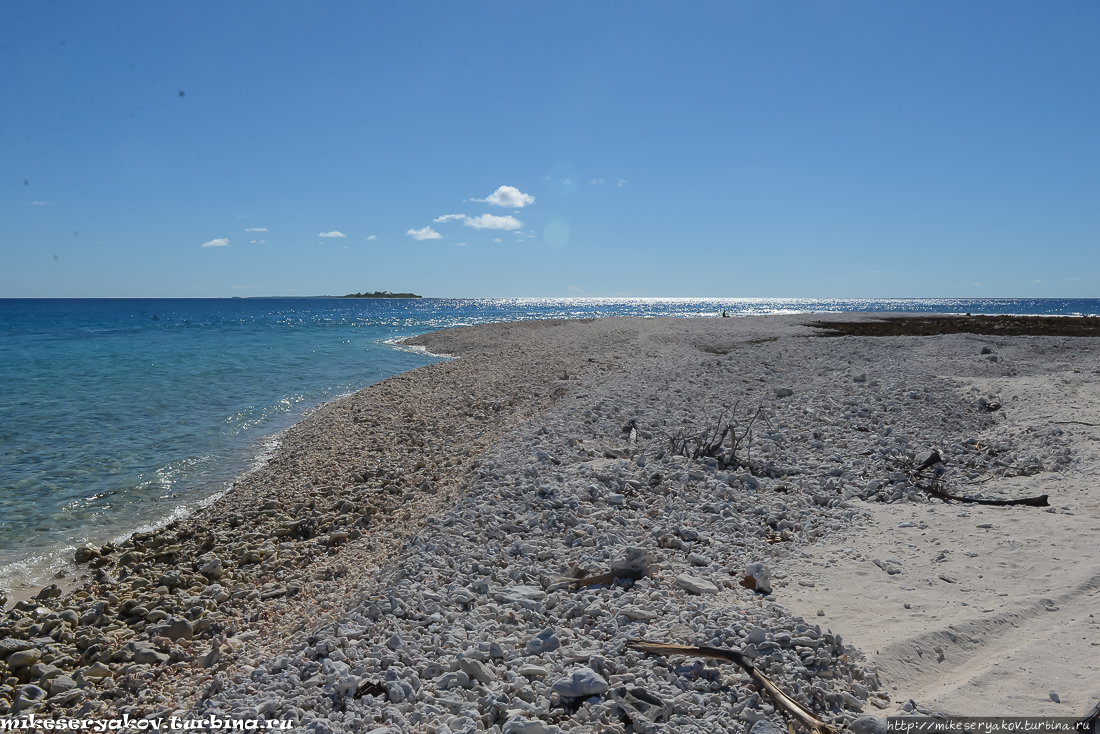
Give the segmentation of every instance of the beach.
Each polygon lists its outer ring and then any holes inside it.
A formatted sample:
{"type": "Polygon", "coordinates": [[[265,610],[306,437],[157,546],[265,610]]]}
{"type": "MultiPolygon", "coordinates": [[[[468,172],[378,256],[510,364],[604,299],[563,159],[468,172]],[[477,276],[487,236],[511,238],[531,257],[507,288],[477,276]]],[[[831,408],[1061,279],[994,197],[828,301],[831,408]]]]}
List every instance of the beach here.
{"type": "Polygon", "coordinates": [[[405,342],[456,359],[420,367],[323,406],[284,433],[270,460],[204,510],[115,547],[88,548],[75,576],[12,607],[0,622],[0,715],[271,719],[321,731],[708,731],[746,731],[764,721],[786,728],[783,714],[747,671],[711,659],[650,655],[631,647],[631,640],[735,650],[819,720],[836,727],[902,714],[1082,716],[1100,700],[1100,493],[1097,488],[1100,354],[1092,337],[954,333],[936,335],[834,336],[812,324],[876,318],[850,314],[674,319],[613,318],[490,324],[437,331],[405,342]],[[940,498],[926,488],[999,501],[1048,495],[1047,506],[978,505],[940,498]]]}

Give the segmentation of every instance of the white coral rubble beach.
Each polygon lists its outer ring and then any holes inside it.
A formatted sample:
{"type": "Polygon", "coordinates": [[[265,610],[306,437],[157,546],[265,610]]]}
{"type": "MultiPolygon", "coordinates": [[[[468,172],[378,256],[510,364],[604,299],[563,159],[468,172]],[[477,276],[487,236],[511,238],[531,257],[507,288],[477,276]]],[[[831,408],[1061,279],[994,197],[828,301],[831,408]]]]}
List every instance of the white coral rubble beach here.
{"type": "MultiPolygon", "coordinates": [[[[823,721],[874,730],[868,717],[907,713],[1080,715],[1100,698],[1100,498],[1094,484],[1100,353],[1090,339],[978,336],[824,338],[805,324],[817,318],[616,319],[475,326],[425,335],[412,341],[463,358],[426,367],[367,390],[435,390],[421,411],[463,417],[446,436],[424,429],[401,459],[440,461],[443,445],[466,452],[432,481],[349,479],[340,462],[359,467],[366,458],[348,443],[324,465],[334,467],[314,506],[285,522],[329,511],[322,535],[308,532],[292,543],[286,533],[230,560],[213,535],[201,567],[229,575],[217,582],[190,578],[196,600],[226,598],[224,614],[231,615],[235,582],[272,578],[266,601],[259,586],[247,612],[219,618],[204,600],[188,625],[198,649],[182,654],[166,645],[180,610],[129,636],[129,661],[89,657],[62,688],[74,710],[113,711],[112,677],[143,675],[159,681],[152,697],[125,698],[129,711],[211,717],[291,719],[314,732],[748,732],[786,724],[780,711],[749,675],[728,663],[684,657],[652,657],[626,647],[632,639],[734,649],[823,721]],[[982,506],[945,501],[923,490],[932,479],[955,494],[998,500],[1049,494],[1050,507],[982,506]],[[278,572],[304,566],[294,542],[326,549],[294,595],[278,572]],[[367,492],[386,499],[364,522],[342,502],[361,504],[367,492]],[[172,695],[173,679],[155,673],[170,664],[191,695],[172,695]],[[688,450],[712,442],[724,423],[734,425],[715,451],[688,450]]],[[[316,436],[332,436],[349,397],[303,428],[302,453],[316,436]]],[[[123,578],[100,579],[119,603],[129,596],[151,605],[123,578]]],[[[294,476],[275,459],[267,487],[294,476]]],[[[8,688],[35,686],[24,664],[8,688]]],[[[384,431],[390,416],[358,413],[384,431]]],[[[48,712],[48,684],[31,707],[48,712]]],[[[207,526],[230,513],[213,507],[207,526]]],[[[44,642],[11,645],[56,651],[44,642]]]]}

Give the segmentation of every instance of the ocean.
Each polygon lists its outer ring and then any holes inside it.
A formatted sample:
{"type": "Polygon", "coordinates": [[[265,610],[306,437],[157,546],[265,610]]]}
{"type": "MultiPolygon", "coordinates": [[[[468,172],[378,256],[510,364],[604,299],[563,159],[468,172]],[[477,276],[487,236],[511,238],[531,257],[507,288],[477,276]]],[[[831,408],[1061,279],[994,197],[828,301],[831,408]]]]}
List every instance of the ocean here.
{"type": "Polygon", "coordinates": [[[441,359],[393,344],[398,339],[436,329],[479,323],[529,319],[628,316],[703,316],[845,311],[903,311],[1002,314],[1100,315],[1100,299],[436,299],[238,298],[226,299],[0,299],[0,589],[42,583],[66,565],[75,546],[87,541],[99,543],[184,515],[225,491],[235,477],[261,464],[277,445],[279,433],[318,405],[395,374],[441,359]]]}

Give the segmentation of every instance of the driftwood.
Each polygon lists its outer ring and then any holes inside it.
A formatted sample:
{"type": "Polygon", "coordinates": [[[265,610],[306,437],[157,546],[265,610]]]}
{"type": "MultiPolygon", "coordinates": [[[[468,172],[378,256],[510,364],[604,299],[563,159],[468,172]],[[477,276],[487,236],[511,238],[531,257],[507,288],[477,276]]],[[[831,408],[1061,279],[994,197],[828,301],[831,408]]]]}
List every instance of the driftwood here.
{"type": "MultiPolygon", "coordinates": [[[[931,495],[947,501],[951,501],[991,506],[1018,506],[1049,507],[1048,495],[1007,500],[964,497],[950,493],[940,485],[939,474],[943,472],[942,468],[935,470],[929,483],[923,484],[919,481],[926,469],[930,469],[938,465],[942,466],[942,458],[938,451],[933,450],[928,457],[918,466],[908,469],[907,473],[917,488],[931,495]]],[[[1017,467],[998,462],[994,462],[1021,473],[1025,471],[1017,467]]]]}
{"type": "Polygon", "coordinates": [[[1075,722],[1075,731],[1080,732],[1096,734],[1100,729],[1100,702],[1098,702],[1089,713],[1084,717],[1075,722]]]}
{"type": "Polygon", "coordinates": [[[1048,497],[1046,494],[1034,497],[1005,500],[973,498],[963,497],[951,494],[937,486],[937,482],[933,481],[927,486],[919,484],[915,485],[920,489],[943,500],[993,506],[1020,506],[1049,507],[1048,497]]]}
{"type": "Polygon", "coordinates": [[[744,468],[754,473],[751,458],[752,428],[758,418],[768,422],[763,406],[759,406],[747,418],[743,429],[736,420],[737,403],[730,411],[731,422],[725,422],[726,410],[722,411],[713,425],[698,433],[687,433],[681,432],[671,438],[671,453],[694,459],[707,457],[716,459],[722,469],[734,468],[744,468]],[[745,458],[741,459],[737,454],[743,447],[745,451],[745,458]],[[729,436],[729,450],[723,450],[727,436],[729,436]]]}
{"type": "Polygon", "coordinates": [[[627,570],[625,571],[611,572],[595,575],[586,576],[570,580],[570,584],[576,589],[605,584],[611,584],[617,579],[630,579],[636,581],[646,577],[646,571],[642,570],[627,570]]]}
{"type": "Polygon", "coordinates": [[[738,651],[722,648],[698,647],[650,642],[642,640],[632,640],[627,643],[627,648],[656,655],[667,656],[681,655],[716,659],[734,663],[753,678],[757,685],[765,691],[778,707],[814,734],[835,734],[837,730],[817,718],[814,714],[781,690],[778,686],[754,667],[749,659],[738,651]]]}

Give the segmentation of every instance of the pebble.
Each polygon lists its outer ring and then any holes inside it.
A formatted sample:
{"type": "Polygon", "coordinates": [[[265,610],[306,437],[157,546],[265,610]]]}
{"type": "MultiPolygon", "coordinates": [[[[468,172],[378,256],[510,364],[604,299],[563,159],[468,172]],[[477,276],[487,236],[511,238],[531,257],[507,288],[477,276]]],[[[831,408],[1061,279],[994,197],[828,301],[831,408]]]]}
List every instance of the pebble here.
{"type": "Polygon", "coordinates": [[[719,590],[715,584],[703,578],[688,574],[682,574],[676,577],[676,584],[690,593],[699,595],[706,594],[717,594],[719,590]]]}
{"type": "Polygon", "coordinates": [[[553,683],[552,689],[563,697],[568,698],[584,698],[605,693],[609,688],[607,681],[590,668],[586,667],[578,667],[570,672],[568,676],[560,679],[553,683]]]}
{"type": "Polygon", "coordinates": [[[754,723],[749,730],[749,734],[786,734],[786,729],[771,721],[766,719],[762,719],[754,723]]]}
{"type": "Polygon", "coordinates": [[[560,727],[548,724],[538,719],[533,719],[518,717],[507,720],[502,730],[502,734],[553,734],[560,731],[560,727]]]}
{"type": "Polygon", "coordinates": [[[556,635],[552,628],[547,628],[541,631],[527,642],[526,647],[528,654],[533,655],[539,655],[556,650],[561,646],[561,641],[556,635]]]}
{"type": "Polygon", "coordinates": [[[771,583],[771,573],[769,568],[762,562],[751,562],[745,566],[745,575],[753,580],[754,590],[762,594],[770,594],[773,590],[771,583]]]}
{"type": "Polygon", "coordinates": [[[862,715],[853,720],[849,726],[849,731],[853,734],[887,734],[890,730],[888,722],[873,716],[867,715],[862,715]]]}

